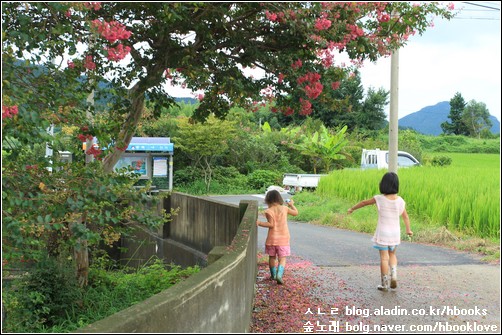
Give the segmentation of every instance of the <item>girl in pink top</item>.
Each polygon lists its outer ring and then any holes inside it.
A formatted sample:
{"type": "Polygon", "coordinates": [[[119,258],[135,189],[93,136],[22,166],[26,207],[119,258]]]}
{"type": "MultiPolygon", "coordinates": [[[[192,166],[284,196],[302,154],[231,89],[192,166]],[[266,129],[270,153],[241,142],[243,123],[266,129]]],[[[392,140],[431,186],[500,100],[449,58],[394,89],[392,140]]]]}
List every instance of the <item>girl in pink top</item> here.
{"type": "Polygon", "coordinates": [[[269,257],[269,265],[272,279],[276,280],[278,284],[283,284],[283,275],[286,263],[286,257],[290,255],[290,236],[287,221],[287,215],[289,214],[294,216],[298,215],[298,211],[294,205],[294,202],[291,198],[285,207],[281,194],[276,190],[272,190],[266,193],[264,202],[269,206],[265,212],[266,222],[257,220],[256,225],[269,228],[267,238],[265,244],[265,250],[269,257]],[[277,257],[279,265],[277,267],[277,257]]]}
{"type": "Polygon", "coordinates": [[[407,235],[412,236],[413,232],[411,231],[409,218],[405,208],[405,203],[403,199],[397,195],[399,188],[399,180],[397,174],[392,172],[388,172],[383,176],[379,186],[381,195],[375,195],[373,198],[361,201],[348,210],[348,215],[360,208],[370,205],[376,204],[378,212],[378,220],[376,230],[372,239],[375,248],[379,250],[380,256],[381,283],[378,287],[379,290],[388,291],[389,288],[397,288],[397,263],[396,248],[401,242],[400,238],[401,234],[400,229],[400,217],[402,217],[405,224],[407,235]]]}

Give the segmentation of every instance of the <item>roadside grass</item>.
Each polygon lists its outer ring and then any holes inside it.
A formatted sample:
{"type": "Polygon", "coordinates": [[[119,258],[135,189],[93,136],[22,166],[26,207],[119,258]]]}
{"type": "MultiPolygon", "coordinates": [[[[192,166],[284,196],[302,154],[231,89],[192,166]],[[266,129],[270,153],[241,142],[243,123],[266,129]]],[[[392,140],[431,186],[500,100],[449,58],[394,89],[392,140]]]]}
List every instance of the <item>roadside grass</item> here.
{"type": "MultiPolygon", "coordinates": [[[[353,206],[355,203],[338,197],[330,196],[319,196],[314,192],[305,191],[294,195],[295,206],[299,209],[299,214],[295,220],[321,225],[332,226],[338,228],[373,234],[376,225],[377,215],[377,211],[375,206],[368,206],[360,209],[347,216],[347,209],[353,206]]],[[[444,225],[432,222],[426,218],[415,215],[409,212],[411,228],[414,233],[412,240],[414,242],[447,247],[462,251],[481,254],[485,262],[500,262],[500,238],[483,238],[470,234],[462,232],[448,230],[444,225]]],[[[408,239],[402,227],[402,240],[408,239]]]]}
{"type": "Polygon", "coordinates": [[[104,265],[110,262],[97,262],[90,268],[89,277],[89,285],[83,288],[73,284],[74,278],[74,268],[66,267],[62,272],[60,267],[54,264],[36,269],[14,280],[2,289],[2,301],[7,316],[2,325],[2,332],[23,333],[66,333],[75,331],[97,321],[123,310],[148,298],[168,288],[200,271],[198,266],[183,268],[174,264],[166,264],[161,260],[154,257],[148,263],[137,268],[124,268],[113,270],[104,265]],[[64,272],[64,276],[58,273],[64,272]]]}

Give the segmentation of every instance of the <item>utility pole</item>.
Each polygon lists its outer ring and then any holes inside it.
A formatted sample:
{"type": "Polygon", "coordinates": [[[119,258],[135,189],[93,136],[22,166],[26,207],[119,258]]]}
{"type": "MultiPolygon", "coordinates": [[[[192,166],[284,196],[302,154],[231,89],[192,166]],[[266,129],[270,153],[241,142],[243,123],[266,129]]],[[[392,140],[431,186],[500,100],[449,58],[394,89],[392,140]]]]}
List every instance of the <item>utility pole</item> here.
{"type": "MultiPolygon", "coordinates": [[[[87,102],[91,105],[90,106],[94,107],[94,88],[87,98],[87,102]]],[[[86,148],[85,150],[86,152],[92,148],[94,144],[94,140],[92,139],[87,139],[86,142],[86,148]]],[[[86,154],[85,156],[85,160],[86,164],[91,162],[95,160],[93,155],[86,154]]],[[[86,114],[88,119],[92,121],[92,113],[88,110],[86,114]]]]}
{"type": "MultiPolygon", "coordinates": [[[[398,96],[399,54],[399,49],[397,49],[391,53],[391,73],[390,96],[389,126],[389,145],[388,162],[389,172],[397,173],[398,143],[398,96]]],[[[394,12],[392,17],[398,17],[394,12]]]]}

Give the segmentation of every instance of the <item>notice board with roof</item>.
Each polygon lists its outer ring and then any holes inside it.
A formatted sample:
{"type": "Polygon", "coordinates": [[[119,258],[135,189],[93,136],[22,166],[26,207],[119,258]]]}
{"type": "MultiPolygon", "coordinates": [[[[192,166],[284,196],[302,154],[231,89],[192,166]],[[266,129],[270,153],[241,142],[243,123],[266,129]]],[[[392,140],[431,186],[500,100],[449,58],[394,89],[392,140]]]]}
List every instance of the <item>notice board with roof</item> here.
{"type": "Polygon", "coordinates": [[[173,180],[173,162],[174,144],[170,142],[170,138],[166,137],[133,137],[124,153],[119,160],[113,169],[117,170],[123,168],[130,168],[132,172],[140,175],[138,186],[145,185],[147,180],[152,180],[152,185],[158,190],[172,190],[173,180]]]}

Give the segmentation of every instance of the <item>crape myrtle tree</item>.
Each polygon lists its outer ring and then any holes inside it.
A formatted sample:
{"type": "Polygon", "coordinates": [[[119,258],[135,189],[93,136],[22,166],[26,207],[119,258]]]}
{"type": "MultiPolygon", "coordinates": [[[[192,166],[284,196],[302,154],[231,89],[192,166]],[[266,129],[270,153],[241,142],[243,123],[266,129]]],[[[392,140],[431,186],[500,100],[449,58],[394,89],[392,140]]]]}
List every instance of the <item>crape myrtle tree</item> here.
{"type": "MultiPolygon", "coordinates": [[[[416,33],[421,34],[429,27],[435,16],[451,19],[453,6],[430,2],[415,4],[404,2],[105,2],[77,3],[67,2],[2,2],[2,118],[2,142],[8,138],[13,144],[7,148],[3,166],[9,188],[4,185],[3,197],[13,205],[2,214],[14,223],[5,225],[10,244],[20,247],[19,232],[22,236],[39,234],[38,224],[48,226],[61,233],[61,227],[54,225],[51,210],[70,205],[59,192],[43,201],[53,201],[37,208],[36,221],[25,209],[21,214],[14,210],[16,204],[34,201],[44,192],[39,183],[42,177],[35,174],[18,160],[18,164],[4,164],[11,158],[15,160],[16,148],[47,141],[46,130],[50,124],[77,128],[68,134],[82,140],[95,136],[99,139],[99,148],[87,148],[87,154],[92,154],[98,159],[82,168],[82,177],[71,176],[75,192],[71,198],[77,213],[86,213],[82,208],[87,198],[98,195],[85,193],[95,185],[91,181],[97,170],[110,174],[134,134],[144,109],[145,99],[154,100],[158,109],[169,106],[175,102],[166,91],[166,84],[182,85],[199,93],[200,103],[193,119],[203,120],[212,114],[222,119],[232,105],[245,106],[260,102],[273,102],[276,113],[308,115],[312,113],[312,102],[339,87],[339,81],[364,60],[374,61],[405,45],[408,37],[416,33]],[[85,106],[85,98],[93,94],[95,103],[104,95],[110,98],[106,105],[85,106]],[[342,52],[351,60],[346,67],[341,60],[342,52]],[[22,74],[28,74],[34,78],[29,81],[22,74]],[[100,86],[104,79],[111,84],[100,86]]],[[[89,213],[97,213],[91,225],[76,225],[80,238],[99,237],[93,229],[104,231],[111,226],[107,219],[113,199],[107,199],[103,208],[97,200],[89,213]]],[[[61,181],[63,176],[41,172],[46,180],[45,185],[61,181]]],[[[38,171],[55,162],[45,159],[37,167],[38,171]]],[[[81,214],[73,221],[90,223],[81,214]]],[[[59,142],[55,137],[51,143],[55,148],[59,142]]],[[[69,188],[66,183],[60,190],[69,188]]]]}

